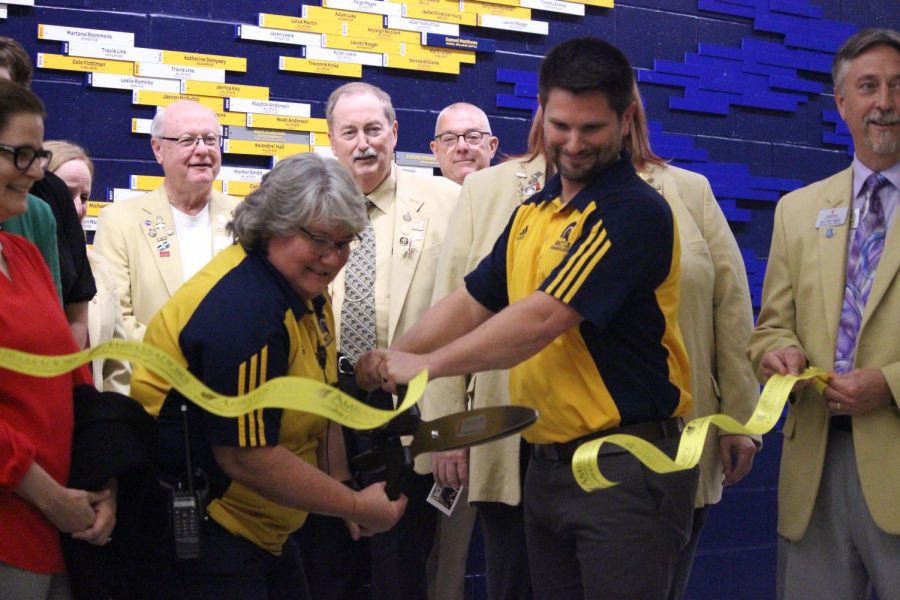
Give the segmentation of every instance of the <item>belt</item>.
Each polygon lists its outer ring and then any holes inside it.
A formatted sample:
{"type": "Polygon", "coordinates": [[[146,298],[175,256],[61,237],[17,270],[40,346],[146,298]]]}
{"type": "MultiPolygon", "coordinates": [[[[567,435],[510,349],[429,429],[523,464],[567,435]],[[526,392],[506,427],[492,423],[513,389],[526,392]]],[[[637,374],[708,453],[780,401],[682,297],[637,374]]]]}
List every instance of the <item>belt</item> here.
{"type": "Polygon", "coordinates": [[[588,441],[616,434],[623,434],[632,435],[650,442],[660,442],[678,436],[683,429],[683,420],[679,417],[671,417],[665,420],[639,423],[598,431],[567,442],[543,444],[531,444],[532,457],[536,460],[570,462],[574,453],[580,445],[588,441]]]}

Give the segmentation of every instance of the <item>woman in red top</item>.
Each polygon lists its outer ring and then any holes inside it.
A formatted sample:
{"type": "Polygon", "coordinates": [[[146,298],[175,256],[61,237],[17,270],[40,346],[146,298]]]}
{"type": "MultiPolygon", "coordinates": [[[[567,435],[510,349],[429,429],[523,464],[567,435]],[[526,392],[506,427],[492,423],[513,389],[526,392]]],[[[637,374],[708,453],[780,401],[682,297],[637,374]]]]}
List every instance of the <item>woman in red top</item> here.
{"type": "MultiPolygon", "coordinates": [[[[115,499],[111,490],[94,493],[67,488],[73,428],[73,385],[91,382],[85,366],[53,378],[36,378],[0,368],[0,598],[43,599],[69,598],[59,538],[60,531],[99,545],[107,542],[115,522],[115,499]]],[[[57,297],[48,269],[36,247],[21,237],[0,231],[0,346],[47,356],[67,354],[78,350],[57,297]]],[[[50,154],[42,149],[44,108],[40,100],[28,89],[7,81],[0,81],[0,228],[3,221],[26,210],[26,196],[32,183],[41,179],[50,154]]]]}

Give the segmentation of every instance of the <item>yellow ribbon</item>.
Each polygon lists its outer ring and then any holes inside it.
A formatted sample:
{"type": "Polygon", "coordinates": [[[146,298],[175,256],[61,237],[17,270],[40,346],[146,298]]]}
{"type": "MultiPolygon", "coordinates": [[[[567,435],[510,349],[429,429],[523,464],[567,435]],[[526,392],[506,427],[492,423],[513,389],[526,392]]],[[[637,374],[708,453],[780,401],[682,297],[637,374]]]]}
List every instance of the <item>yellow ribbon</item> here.
{"type": "Polygon", "coordinates": [[[586,442],[577,449],[572,458],[572,468],[575,479],[586,492],[615,486],[616,482],[609,481],[600,473],[598,465],[598,453],[603,443],[614,443],[632,454],[649,468],[658,473],[666,473],[693,468],[700,460],[709,427],[714,424],[727,433],[749,435],[762,435],[773,428],[781,415],[790,392],[797,381],[814,378],[814,383],[821,393],[827,382],[827,373],[818,367],[809,367],[801,375],[774,375],[766,383],[756,408],[746,423],[742,425],[733,418],[723,414],[716,414],[697,418],[687,423],[681,437],[677,454],[674,461],[650,442],[631,435],[615,434],[586,442]]]}
{"type": "Polygon", "coordinates": [[[224,417],[236,417],[261,408],[282,408],[315,414],[355,429],[373,429],[386,423],[418,402],[424,392],[427,381],[427,371],[422,371],[409,382],[406,397],[399,407],[393,411],[373,408],[321,381],[298,377],[280,377],[269,381],[252,392],[239,396],[221,395],[207,387],[167,353],[153,346],[132,341],[113,340],[74,354],[55,356],[36,355],[0,347],[0,367],[32,376],[51,377],[65,373],[95,358],[114,358],[139,363],[156,373],[192,402],[211,413],[224,417]]]}

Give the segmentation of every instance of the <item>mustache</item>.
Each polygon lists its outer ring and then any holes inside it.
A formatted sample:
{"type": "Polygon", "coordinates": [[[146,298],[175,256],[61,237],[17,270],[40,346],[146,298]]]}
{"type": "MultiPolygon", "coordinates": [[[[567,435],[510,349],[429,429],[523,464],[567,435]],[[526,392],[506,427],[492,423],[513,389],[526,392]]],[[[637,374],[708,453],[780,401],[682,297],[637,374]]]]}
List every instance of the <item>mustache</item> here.
{"type": "Polygon", "coordinates": [[[372,148],[368,148],[364,151],[360,152],[358,151],[354,152],[352,157],[354,161],[362,159],[374,158],[378,155],[372,148]]]}
{"type": "Polygon", "coordinates": [[[873,123],[879,125],[894,125],[900,123],[900,114],[892,111],[883,111],[879,109],[875,109],[866,116],[865,123],[873,123]]]}

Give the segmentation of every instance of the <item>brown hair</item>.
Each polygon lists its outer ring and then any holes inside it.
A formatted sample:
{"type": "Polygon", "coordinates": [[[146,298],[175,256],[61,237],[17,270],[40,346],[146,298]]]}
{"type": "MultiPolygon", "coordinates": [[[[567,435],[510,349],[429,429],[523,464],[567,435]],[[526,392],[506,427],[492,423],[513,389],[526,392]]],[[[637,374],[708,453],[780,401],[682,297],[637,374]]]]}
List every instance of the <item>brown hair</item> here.
{"type": "MultiPolygon", "coordinates": [[[[633,117],[630,134],[625,137],[624,147],[631,155],[632,162],[637,170],[642,170],[651,165],[665,165],[665,160],[654,153],[650,145],[647,118],[637,83],[636,81],[633,86],[633,99],[636,105],[636,109],[633,117]]],[[[528,148],[524,154],[507,157],[507,160],[514,159],[523,159],[528,163],[539,157],[546,157],[545,152],[542,123],[542,110],[539,105],[533,118],[528,137],[528,148]]],[[[547,164],[547,177],[552,176],[554,169],[553,164],[547,164]]]]}
{"type": "Polygon", "coordinates": [[[12,81],[20,85],[28,87],[30,86],[33,74],[33,70],[31,61],[27,53],[21,44],[14,39],[4,36],[0,36],[0,67],[4,67],[8,69],[12,81]]]}

